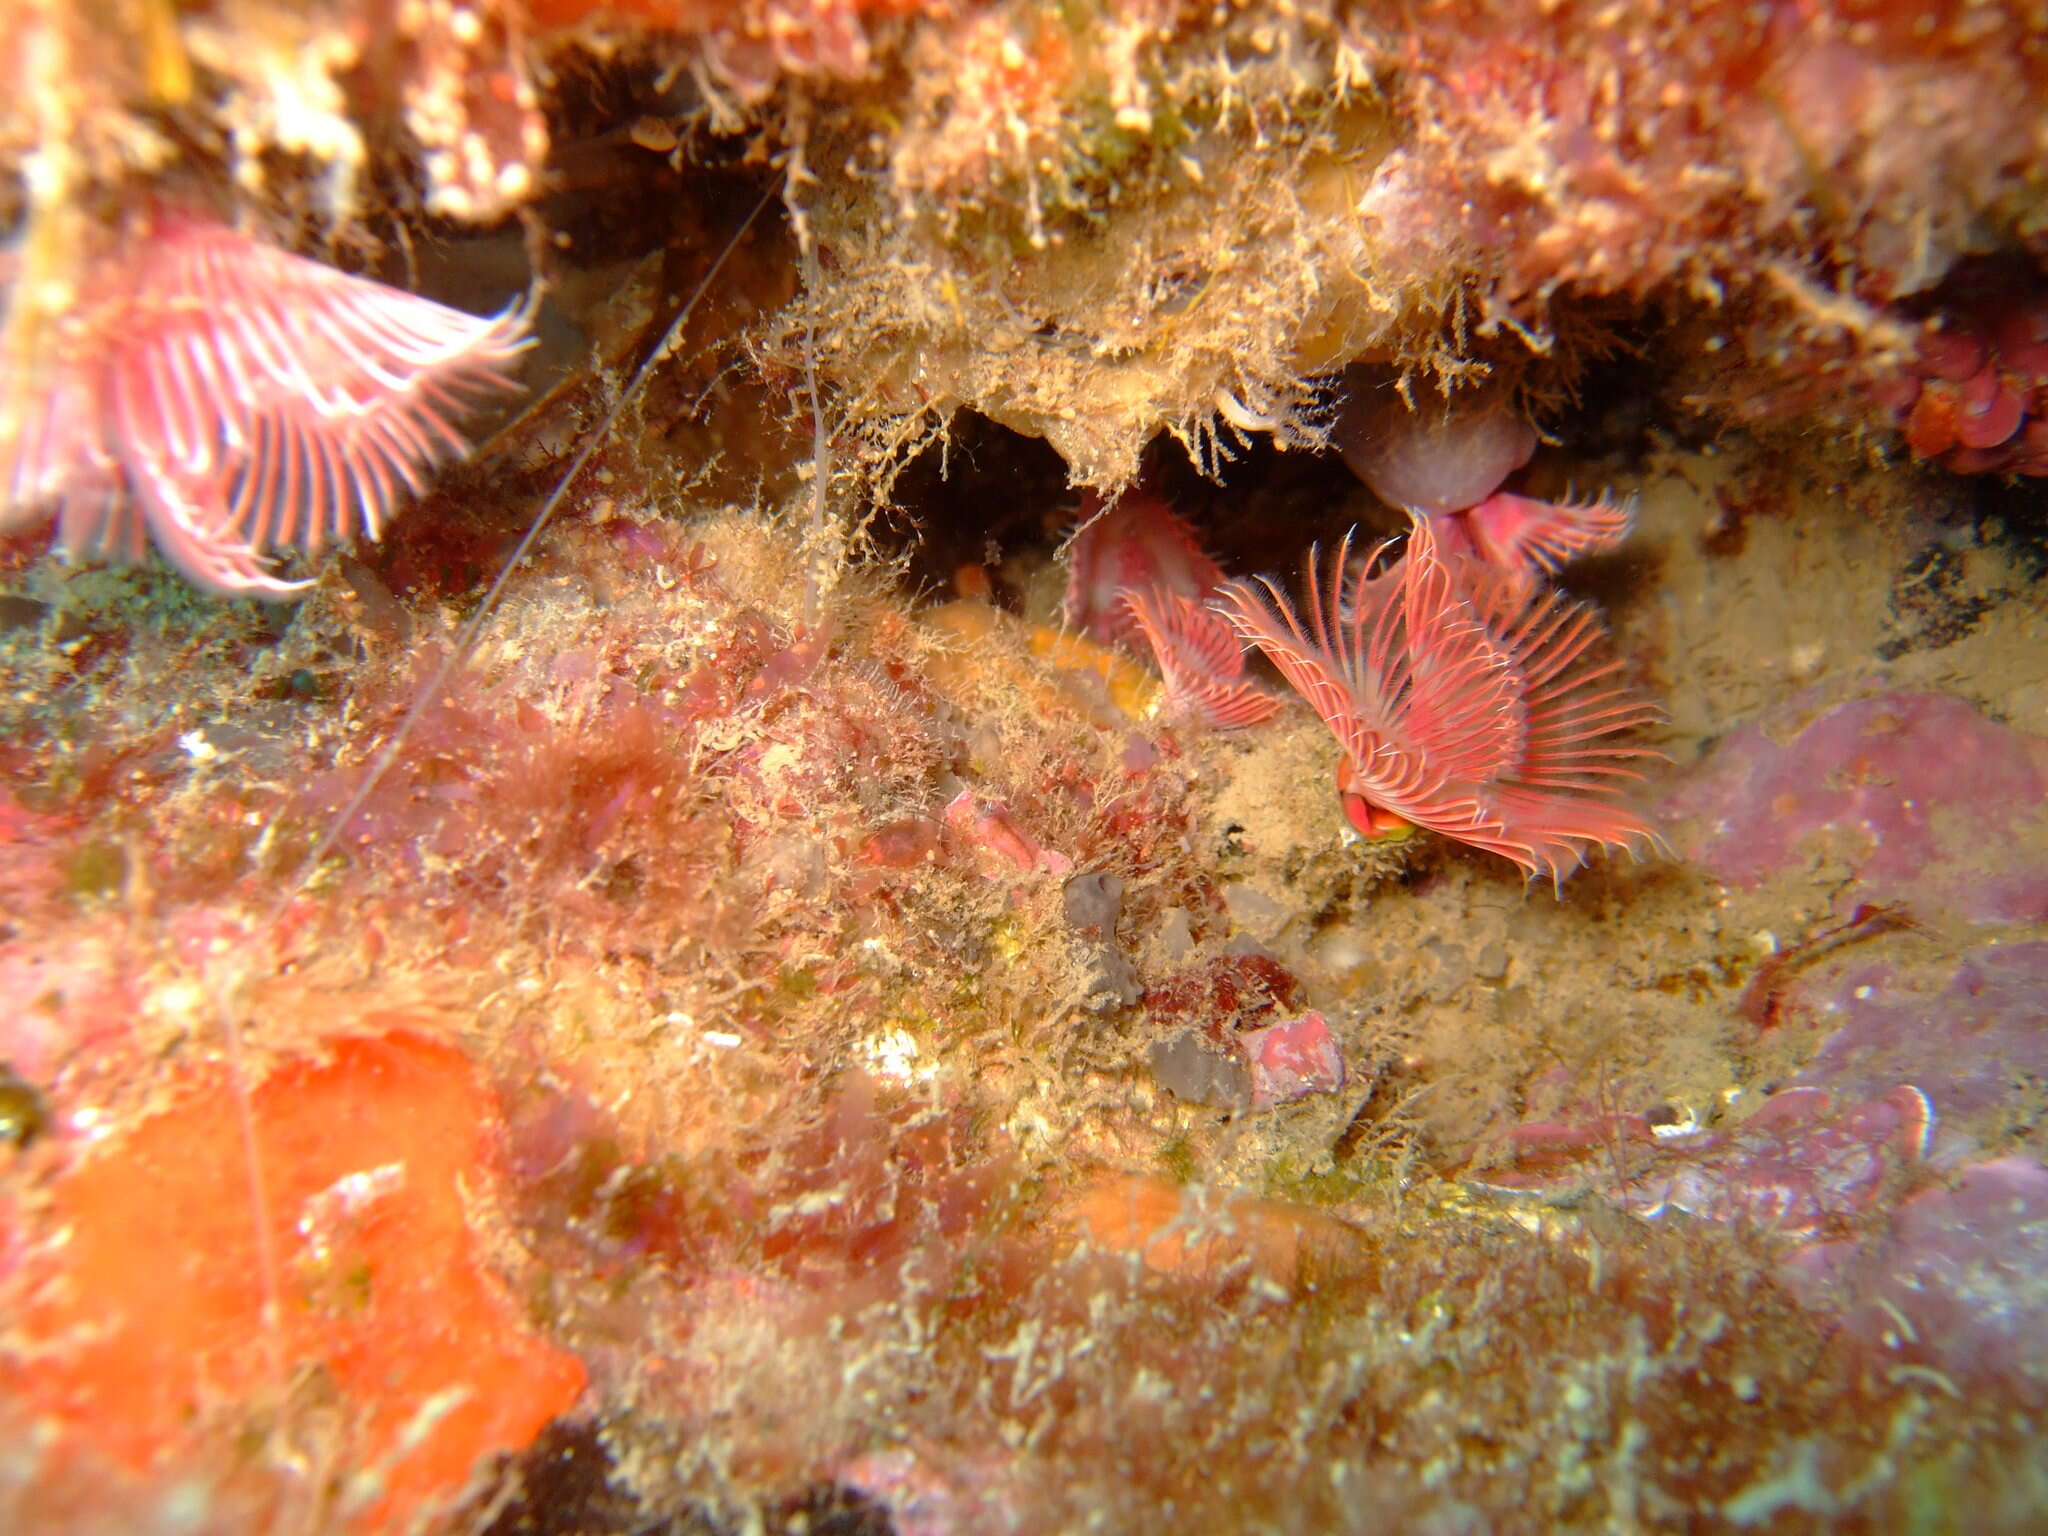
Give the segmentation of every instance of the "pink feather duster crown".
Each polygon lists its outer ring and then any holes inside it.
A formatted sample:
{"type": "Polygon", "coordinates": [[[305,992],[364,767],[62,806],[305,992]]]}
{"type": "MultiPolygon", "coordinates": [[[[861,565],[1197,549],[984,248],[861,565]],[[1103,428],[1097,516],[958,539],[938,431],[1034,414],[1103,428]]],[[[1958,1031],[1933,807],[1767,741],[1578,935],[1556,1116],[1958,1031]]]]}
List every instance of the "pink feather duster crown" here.
{"type": "Polygon", "coordinates": [[[1373,576],[1374,559],[1352,564],[1348,534],[1323,576],[1311,550],[1304,619],[1271,580],[1229,582],[1218,591],[1220,609],[1241,637],[1257,646],[1317,711],[1345,751],[1337,783],[1348,817],[1368,837],[1407,821],[1509,859],[1531,874],[1559,882],[1597,849],[1658,846],[1655,830],[1616,798],[1655,750],[1616,742],[1618,734],[1660,719],[1654,704],[1617,679],[1620,661],[1597,657],[1605,632],[1591,609],[1555,591],[1516,581],[1481,560],[1444,548],[1430,518],[1416,518],[1399,564],[1373,576]]]}

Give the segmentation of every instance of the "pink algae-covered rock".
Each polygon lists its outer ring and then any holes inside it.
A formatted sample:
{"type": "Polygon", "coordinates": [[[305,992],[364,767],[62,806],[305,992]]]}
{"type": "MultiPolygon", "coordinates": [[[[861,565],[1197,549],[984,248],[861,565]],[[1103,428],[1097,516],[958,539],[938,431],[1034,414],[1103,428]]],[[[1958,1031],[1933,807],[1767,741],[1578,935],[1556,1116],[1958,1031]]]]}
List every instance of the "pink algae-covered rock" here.
{"type": "Polygon", "coordinates": [[[1251,1107],[1258,1109],[1288,1103],[1320,1093],[1341,1091],[1345,1081],[1345,1064],[1321,1012],[1311,1011],[1299,1017],[1242,1033],[1239,1039],[1251,1066],[1251,1107]]]}
{"type": "Polygon", "coordinates": [[[1007,805],[963,788],[947,805],[942,813],[943,825],[965,842],[986,877],[997,878],[1014,873],[1047,873],[1063,876],[1073,871],[1071,858],[1042,846],[1027,833],[1007,805]]]}
{"type": "Polygon", "coordinates": [[[1947,914],[1978,923],[2048,920],[2048,865],[2028,844],[2048,810],[2048,742],[1989,720],[1961,699],[1933,693],[1893,693],[1822,708],[1811,693],[1724,738],[1665,805],[1668,818],[1692,823],[1679,837],[1682,850],[1720,879],[1748,887],[1825,852],[1845,860],[1856,878],[1858,900],[1904,903],[1923,915],[1947,914]]]}
{"type": "Polygon", "coordinates": [[[48,935],[0,941],[0,1060],[28,1082],[50,1084],[69,1059],[113,1045],[127,1034],[138,1004],[127,936],[112,920],[48,935]]]}
{"type": "Polygon", "coordinates": [[[1313,1011],[1251,1030],[1217,1033],[1191,1028],[1154,1044],[1148,1056],[1155,1080],[1182,1101],[1237,1111],[1269,1109],[1316,1095],[1342,1091],[1347,1079],[1344,1059],[1322,1013],[1313,1011]]]}
{"type": "Polygon", "coordinates": [[[1898,1174],[1923,1159],[1935,1117],[1924,1093],[1904,1083],[1866,1101],[1845,1102],[1821,1087],[1793,1086],[1768,1098],[1747,1118],[1719,1131],[1654,1125],[1642,1114],[1603,1114],[1582,1106],[1565,1119],[1518,1125],[1501,1138],[1510,1164],[1478,1174],[1472,1182],[1483,1188],[1565,1199],[1591,1193],[1622,1209],[1652,1220],[1674,1212],[1784,1237],[1826,1236],[1851,1226],[1895,1185],[1898,1174]]]}
{"type": "Polygon", "coordinates": [[[2038,1083],[2048,1079],[2048,941],[1982,945],[1956,960],[1922,968],[1876,961],[1803,977],[1793,986],[1792,1003],[1803,1015],[1833,1030],[1795,1082],[1850,1098],[1872,1097],[1904,1082],[1919,1086],[1938,1116],[1930,1153],[1936,1166],[1952,1166],[1996,1148],[1996,1137],[2028,1116],[2038,1083]]]}
{"type": "Polygon", "coordinates": [[[1935,1372],[1954,1389],[1995,1383],[2023,1401],[2048,1402],[2048,1170],[2025,1157],[2007,1157],[1970,1167],[1950,1186],[1927,1189],[1899,1205],[1887,1230],[1869,1239],[1814,1245],[1795,1257],[1791,1271],[1818,1302],[1845,1306],[1844,1336],[1892,1366],[1935,1372]]]}

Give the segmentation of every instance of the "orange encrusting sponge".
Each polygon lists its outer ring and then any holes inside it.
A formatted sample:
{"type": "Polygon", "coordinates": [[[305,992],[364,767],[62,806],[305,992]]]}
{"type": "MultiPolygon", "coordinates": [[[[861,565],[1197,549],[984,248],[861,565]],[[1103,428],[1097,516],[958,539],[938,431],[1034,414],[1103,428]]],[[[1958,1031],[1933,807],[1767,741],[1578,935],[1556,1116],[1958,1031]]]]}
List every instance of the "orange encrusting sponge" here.
{"type": "Polygon", "coordinates": [[[189,1085],[175,1104],[98,1149],[56,1185],[45,1234],[70,1233],[37,1248],[16,1336],[28,1344],[13,1381],[32,1407],[67,1422],[81,1438],[138,1470],[194,1444],[198,1425],[276,1387],[279,1351],[287,1370],[322,1364],[354,1420],[348,1466],[382,1475],[382,1492],[365,1511],[371,1524],[400,1523],[426,1500],[458,1489],[482,1456],[519,1447],[576,1402],[586,1379],[580,1360],[530,1331],[504,1286],[482,1266],[463,1205],[495,1180],[492,1134],[496,1100],[460,1050],[413,1033],[337,1039],[324,1060],[291,1062],[274,1070],[249,1096],[278,1278],[280,1321],[274,1336],[265,1326],[262,1275],[234,1095],[218,1078],[189,1085]]]}

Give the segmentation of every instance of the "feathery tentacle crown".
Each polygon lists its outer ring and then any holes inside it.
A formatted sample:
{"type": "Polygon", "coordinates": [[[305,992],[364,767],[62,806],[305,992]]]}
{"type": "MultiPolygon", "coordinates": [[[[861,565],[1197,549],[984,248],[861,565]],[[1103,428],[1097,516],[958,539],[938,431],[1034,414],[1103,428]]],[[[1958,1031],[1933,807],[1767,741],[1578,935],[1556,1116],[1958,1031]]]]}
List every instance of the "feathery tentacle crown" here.
{"type": "Polygon", "coordinates": [[[1381,575],[1368,574],[1373,561],[1350,562],[1348,534],[1323,578],[1311,550],[1305,621],[1271,580],[1230,582],[1218,594],[1223,612],[1240,635],[1258,646],[1321,716],[1345,751],[1338,786],[1353,823],[1369,834],[1400,818],[1507,858],[1557,884],[1595,849],[1658,844],[1650,824],[1610,799],[1653,750],[1613,744],[1615,734],[1659,719],[1655,706],[1615,678],[1620,662],[1592,658],[1603,629],[1589,608],[1553,591],[1532,591],[1478,560],[1444,552],[1429,518],[1416,518],[1402,561],[1381,575]]]}
{"type": "Polygon", "coordinates": [[[1123,588],[1119,596],[1125,612],[1152,649],[1163,678],[1162,712],[1170,721],[1224,730],[1248,727],[1268,719],[1278,711],[1281,700],[1247,677],[1242,643],[1218,613],[1184,594],[1159,587],[1123,588]]]}
{"type": "Polygon", "coordinates": [[[286,598],[308,585],[276,577],[266,558],[276,552],[312,552],[362,531],[374,540],[404,496],[420,494],[434,465],[469,451],[454,422],[489,392],[516,389],[517,357],[530,343],[530,308],[524,301],[493,317],[478,317],[265,245],[201,216],[159,210],[142,235],[90,271],[28,373],[0,388],[0,533],[54,514],[60,543],[71,557],[139,560],[146,530],[164,556],[197,586],[225,595],[286,598]]]}

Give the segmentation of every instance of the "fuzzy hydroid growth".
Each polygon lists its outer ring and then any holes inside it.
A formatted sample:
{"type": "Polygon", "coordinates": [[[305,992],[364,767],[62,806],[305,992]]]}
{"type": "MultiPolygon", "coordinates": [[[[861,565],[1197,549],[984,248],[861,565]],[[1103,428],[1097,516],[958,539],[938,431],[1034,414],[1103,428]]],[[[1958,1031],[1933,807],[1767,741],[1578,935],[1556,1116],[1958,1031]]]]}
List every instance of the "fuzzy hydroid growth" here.
{"type": "Polygon", "coordinates": [[[1323,581],[1311,550],[1305,623],[1271,580],[1229,582],[1219,594],[1225,616],[1245,639],[1257,644],[1322,717],[1345,751],[1337,782],[1348,816],[1368,836],[1404,819],[1510,859],[1527,871],[1559,882],[1594,849],[1657,843],[1648,824],[1610,798],[1650,750],[1611,743],[1615,734],[1657,719],[1656,707],[1614,678],[1620,663],[1592,659],[1603,630],[1589,608],[1552,591],[1530,592],[1479,560],[1444,551],[1430,519],[1417,518],[1400,564],[1374,577],[1368,561],[1351,568],[1348,535],[1323,581]]]}
{"type": "Polygon", "coordinates": [[[477,317],[257,242],[205,217],[160,211],[112,256],[93,262],[78,281],[75,303],[52,319],[27,372],[0,395],[0,533],[55,515],[60,544],[73,557],[138,560],[145,530],[168,560],[197,585],[224,595],[290,596],[307,584],[279,579],[266,565],[270,552],[312,552],[362,531],[374,540],[402,497],[421,493],[428,469],[469,449],[454,423],[478,396],[511,387],[518,355],[531,342],[523,303],[491,318],[477,317]]]}

